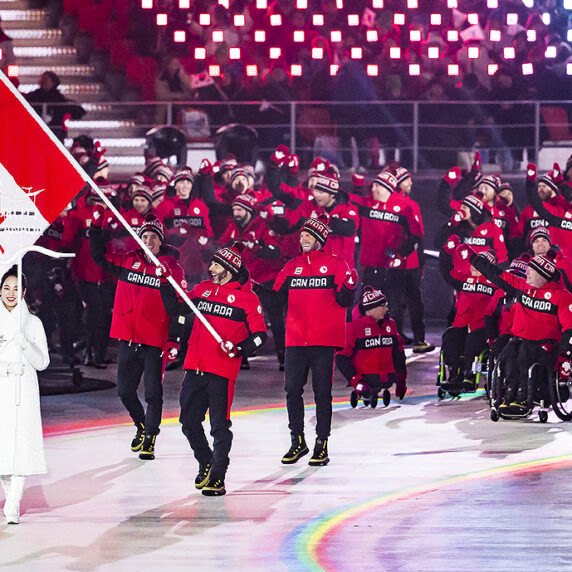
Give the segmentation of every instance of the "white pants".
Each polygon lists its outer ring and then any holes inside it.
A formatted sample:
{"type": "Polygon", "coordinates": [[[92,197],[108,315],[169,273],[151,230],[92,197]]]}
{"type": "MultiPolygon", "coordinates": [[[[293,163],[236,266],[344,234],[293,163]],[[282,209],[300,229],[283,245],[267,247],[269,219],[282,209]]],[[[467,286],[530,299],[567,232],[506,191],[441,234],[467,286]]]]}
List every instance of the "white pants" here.
{"type": "Polygon", "coordinates": [[[4,509],[4,513],[7,517],[9,514],[15,514],[19,515],[20,504],[23,494],[25,481],[26,477],[19,475],[3,475],[1,478],[2,486],[4,490],[6,498],[4,509]]]}

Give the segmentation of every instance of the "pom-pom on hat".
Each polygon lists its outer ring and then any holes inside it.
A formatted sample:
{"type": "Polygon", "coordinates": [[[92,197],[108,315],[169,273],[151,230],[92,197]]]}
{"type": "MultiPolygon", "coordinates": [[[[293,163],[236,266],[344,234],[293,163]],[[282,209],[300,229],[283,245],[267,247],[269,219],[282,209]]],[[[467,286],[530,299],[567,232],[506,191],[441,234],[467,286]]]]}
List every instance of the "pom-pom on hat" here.
{"type": "Polygon", "coordinates": [[[377,290],[370,286],[365,286],[363,289],[360,304],[363,312],[367,311],[379,306],[383,306],[387,305],[387,298],[381,291],[377,290]]]}
{"type": "Polygon", "coordinates": [[[234,154],[229,154],[221,160],[219,164],[219,171],[221,174],[227,171],[230,171],[235,168],[238,164],[237,160],[234,154]]]}
{"type": "Polygon", "coordinates": [[[316,238],[323,246],[325,244],[328,235],[331,230],[328,225],[328,218],[321,214],[318,218],[308,218],[305,222],[301,229],[301,232],[304,231],[310,234],[316,238]]]}
{"type": "Polygon", "coordinates": [[[374,178],[373,182],[377,183],[386,189],[391,193],[395,192],[397,188],[397,179],[393,174],[388,171],[382,171],[374,178]]]}
{"type": "Polygon", "coordinates": [[[319,174],[323,172],[328,168],[330,164],[328,160],[321,157],[316,157],[312,162],[308,170],[308,178],[319,174]]]}
{"type": "Polygon", "coordinates": [[[242,261],[241,252],[243,252],[245,248],[244,244],[236,242],[232,246],[221,248],[214,253],[211,260],[219,264],[234,275],[238,273],[242,265],[242,261]]]}
{"type": "Polygon", "coordinates": [[[551,249],[545,254],[537,255],[530,259],[529,263],[529,267],[533,269],[548,281],[553,280],[558,276],[558,273],[555,262],[556,252],[551,249]]]}
{"type": "Polygon", "coordinates": [[[144,222],[140,228],[138,234],[141,239],[144,233],[150,231],[156,233],[162,243],[164,240],[164,228],[161,222],[157,218],[153,213],[149,213],[146,217],[144,222]]]}
{"type": "Polygon", "coordinates": [[[465,205],[469,209],[472,219],[478,219],[483,214],[484,208],[484,204],[481,199],[474,195],[468,195],[462,200],[462,205],[465,205]]]}

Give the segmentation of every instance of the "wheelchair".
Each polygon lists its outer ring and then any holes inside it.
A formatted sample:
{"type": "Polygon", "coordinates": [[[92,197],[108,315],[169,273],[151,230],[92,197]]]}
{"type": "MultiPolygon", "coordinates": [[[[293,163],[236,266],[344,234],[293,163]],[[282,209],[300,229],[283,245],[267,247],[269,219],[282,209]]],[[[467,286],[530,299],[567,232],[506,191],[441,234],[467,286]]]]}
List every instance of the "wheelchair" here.
{"type": "MultiPolygon", "coordinates": [[[[472,365],[472,372],[475,376],[475,384],[478,389],[482,380],[488,396],[489,387],[489,383],[488,379],[492,357],[489,348],[485,347],[475,359],[472,365]]],[[[446,390],[441,386],[444,381],[459,373],[452,372],[443,359],[443,350],[441,348],[439,362],[439,371],[437,377],[436,385],[438,386],[437,395],[440,400],[444,399],[448,394],[452,397],[456,398],[465,393],[462,389],[446,390]]]]}
{"type": "Polygon", "coordinates": [[[357,408],[360,398],[365,406],[369,406],[372,408],[376,408],[379,400],[379,395],[380,391],[383,405],[387,407],[391,400],[391,395],[389,389],[393,384],[393,381],[389,381],[381,382],[381,389],[377,391],[372,391],[370,385],[365,381],[357,376],[355,376],[348,385],[353,388],[350,394],[350,404],[352,408],[357,408]]]}
{"type": "Polygon", "coordinates": [[[546,423],[548,419],[548,414],[551,408],[561,421],[572,421],[572,380],[570,376],[562,378],[560,374],[560,365],[555,355],[555,367],[540,363],[534,363],[528,368],[527,385],[527,404],[529,411],[526,415],[503,412],[500,408],[505,396],[505,376],[502,352],[491,372],[490,397],[491,410],[490,417],[493,422],[497,422],[501,419],[508,420],[522,419],[530,417],[536,409],[540,423],[546,423]]]}

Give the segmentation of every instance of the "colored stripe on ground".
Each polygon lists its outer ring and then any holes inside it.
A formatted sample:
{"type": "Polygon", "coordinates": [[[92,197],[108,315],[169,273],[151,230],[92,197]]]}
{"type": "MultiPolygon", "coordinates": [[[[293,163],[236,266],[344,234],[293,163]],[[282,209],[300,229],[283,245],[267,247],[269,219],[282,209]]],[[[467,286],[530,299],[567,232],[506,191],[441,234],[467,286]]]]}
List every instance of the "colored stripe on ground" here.
{"type": "Polygon", "coordinates": [[[314,518],[293,530],[283,541],[283,560],[299,569],[302,565],[306,570],[332,572],[338,569],[335,563],[328,556],[329,543],[335,542],[336,534],[356,520],[389,504],[408,500],[417,495],[430,493],[452,485],[485,478],[490,478],[518,473],[531,470],[537,472],[572,466],[572,455],[563,455],[513,464],[460,475],[431,482],[425,485],[407,489],[401,489],[363,502],[353,503],[344,507],[335,509],[314,518]]]}

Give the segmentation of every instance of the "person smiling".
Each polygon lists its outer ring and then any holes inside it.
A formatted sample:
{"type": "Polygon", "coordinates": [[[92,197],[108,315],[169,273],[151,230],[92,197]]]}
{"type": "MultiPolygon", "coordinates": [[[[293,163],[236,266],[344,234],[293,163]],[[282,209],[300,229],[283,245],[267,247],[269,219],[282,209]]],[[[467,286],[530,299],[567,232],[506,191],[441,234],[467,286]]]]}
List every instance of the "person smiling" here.
{"type": "MultiPolygon", "coordinates": [[[[15,265],[3,275],[0,284],[1,303],[0,308],[0,443],[0,473],[2,484],[6,497],[4,512],[7,524],[18,524],[20,520],[20,504],[27,475],[40,474],[47,472],[43,442],[38,381],[36,372],[46,369],[49,364],[49,357],[46,336],[40,319],[30,313],[25,303],[18,309],[21,313],[20,320],[15,309],[19,304],[18,279],[17,270],[15,265]]],[[[22,299],[26,292],[26,278],[22,274],[22,299]]]]}

